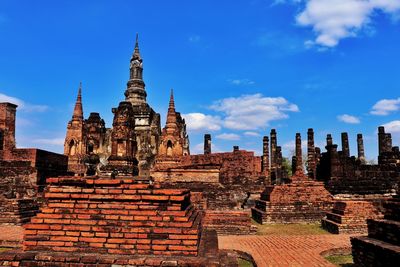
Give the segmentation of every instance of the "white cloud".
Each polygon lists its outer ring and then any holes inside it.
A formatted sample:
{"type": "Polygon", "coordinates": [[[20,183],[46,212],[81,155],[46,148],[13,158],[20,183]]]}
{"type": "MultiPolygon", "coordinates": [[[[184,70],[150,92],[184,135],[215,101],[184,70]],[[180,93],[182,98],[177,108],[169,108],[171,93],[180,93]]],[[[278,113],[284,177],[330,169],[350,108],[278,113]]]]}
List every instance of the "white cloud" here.
{"type": "Polygon", "coordinates": [[[233,79],[231,80],[231,79],[227,81],[234,85],[251,85],[255,84],[255,82],[248,79],[233,79]]]}
{"type": "MultiPolygon", "coordinates": [[[[204,143],[198,143],[192,148],[191,149],[191,153],[192,155],[199,154],[203,154],[204,152],[204,143]]],[[[212,153],[215,153],[222,152],[222,151],[218,146],[213,143],[212,144],[212,148],[211,146],[212,153]]]]}
{"type": "Polygon", "coordinates": [[[46,145],[52,145],[63,146],[64,144],[65,138],[60,137],[58,138],[46,138],[36,139],[32,140],[32,143],[34,143],[46,145]]]}
{"type": "Polygon", "coordinates": [[[390,114],[392,112],[396,111],[400,109],[400,98],[396,98],[398,99],[383,99],[379,101],[373,106],[371,111],[370,112],[371,114],[376,115],[380,115],[382,116],[390,114]]]}
{"type": "Polygon", "coordinates": [[[18,105],[18,109],[22,110],[20,111],[31,112],[43,112],[48,110],[48,106],[42,105],[34,105],[27,103],[26,103],[22,100],[18,98],[10,96],[0,93],[0,102],[7,102],[12,103],[18,105]]]}
{"type": "Polygon", "coordinates": [[[398,140],[400,137],[400,120],[396,120],[392,121],[382,125],[384,128],[385,126],[385,132],[387,133],[391,133],[392,135],[392,137],[396,138],[398,140]]]}
{"type": "Polygon", "coordinates": [[[261,94],[255,94],[253,95],[244,95],[236,98],[234,97],[226,98],[215,102],[210,108],[216,111],[219,111],[224,113],[223,123],[224,127],[231,129],[246,130],[253,130],[267,127],[270,121],[285,119],[289,117],[287,113],[290,112],[299,112],[297,105],[289,103],[284,97],[265,97],[261,94]]]}
{"type": "Polygon", "coordinates": [[[185,120],[189,131],[217,131],[221,129],[221,126],[222,122],[220,118],[221,117],[216,116],[206,115],[202,113],[190,113],[186,114],[181,115],[185,120]]]}
{"type": "Polygon", "coordinates": [[[338,115],[337,118],[339,121],[350,124],[358,124],[360,123],[360,119],[357,117],[351,115],[345,114],[341,115],[338,115]]]}
{"type": "Polygon", "coordinates": [[[342,38],[355,37],[361,32],[371,30],[371,22],[376,12],[380,11],[391,15],[395,18],[399,16],[400,10],[400,0],[316,0],[290,1],[277,0],[275,4],[290,3],[296,3],[302,5],[302,11],[296,17],[296,21],[300,26],[311,27],[316,35],[315,40],[308,40],[305,42],[306,48],[315,45],[322,47],[335,47],[342,38]]]}
{"type": "Polygon", "coordinates": [[[234,141],[235,140],[240,140],[240,136],[236,134],[230,133],[223,133],[216,136],[217,139],[228,140],[234,141]]]}
{"type": "Polygon", "coordinates": [[[256,132],[249,131],[245,131],[247,132],[244,132],[244,135],[248,136],[252,136],[256,137],[260,136],[260,134],[256,132]]]}

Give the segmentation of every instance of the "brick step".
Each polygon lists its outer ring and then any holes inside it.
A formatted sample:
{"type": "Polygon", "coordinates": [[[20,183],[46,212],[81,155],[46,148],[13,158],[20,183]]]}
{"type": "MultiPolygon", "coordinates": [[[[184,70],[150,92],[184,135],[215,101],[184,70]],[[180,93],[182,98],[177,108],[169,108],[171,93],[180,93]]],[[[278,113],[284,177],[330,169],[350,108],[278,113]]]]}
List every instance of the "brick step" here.
{"type": "Polygon", "coordinates": [[[394,245],[400,246],[400,223],[399,221],[387,220],[368,220],[368,236],[375,239],[381,240],[394,245]]]}
{"type": "Polygon", "coordinates": [[[332,210],[332,214],[333,213],[340,215],[344,215],[345,213],[345,211],[341,209],[339,209],[333,208],[332,210]]]}
{"type": "Polygon", "coordinates": [[[269,201],[261,200],[256,200],[255,203],[255,207],[258,209],[266,211],[267,208],[270,202],[269,201]]]}
{"type": "Polygon", "coordinates": [[[390,220],[400,221],[400,201],[396,201],[390,200],[392,201],[388,201],[383,204],[383,207],[386,209],[384,218],[390,220]]]}
{"type": "Polygon", "coordinates": [[[342,217],[343,215],[338,214],[330,212],[326,212],[326,216],[328,220],[336,222],[340,224],[341,222],[342,224],[342,217]]]}
{"type": "Polygon", "coordinates": [[[321,220],[321,224],[322,228],[333,234],[350,234],[354,233],[363,234],[367,233],[367,225],[366,223],[362,224],[341,224],[334,221],[332,221],[326,218],[325,218],[321,220]]]}
{"type": "Polygon", "coordinates": [[[267,215],[265,211],[255,208],[253,208],[251,209],[252,217],[257,223],[262,224],[263,224],[265,220],[267,215]]]}
{"type": "Polygon", "coordinates": [[[356,266],[366,266],[385,267],[398,266],[400,259],[400,247],[378,240],[368,237],[353,237],[351,239],[353,259],[356,266]]]}

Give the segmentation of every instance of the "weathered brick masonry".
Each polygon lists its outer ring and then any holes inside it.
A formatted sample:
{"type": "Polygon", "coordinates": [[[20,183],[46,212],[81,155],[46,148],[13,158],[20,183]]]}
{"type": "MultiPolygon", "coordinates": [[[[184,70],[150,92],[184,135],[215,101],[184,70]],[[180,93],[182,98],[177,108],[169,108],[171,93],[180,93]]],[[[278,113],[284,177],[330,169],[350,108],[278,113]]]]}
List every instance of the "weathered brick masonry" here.
{"type": "Polygon", "coordinates": [[[325,212],[332,208],[333,198],[324,187],[323,183],[312,181],[295,181],[289,184],[271,186],[267,186],[261,195],[261,199],[256,201],[256,206],[252,210],[252,218],[259,223],[302,223],[318,222],[325,216],[325,212]]]}
{"type": "Polygon", "coordinates": [[[30,224],[25,225],[25,238],[24,245],[26,250],[39,250],[73,252],[90,252],[118,254],[192,255],[197,256],[198,244],[201,235],[200,226],[201,218],[199,214],[190,203],[190,192],[186,190],[160,189],[160,185],[151,185],[145,182],[139,183],[132,179],[103,179],[64,177],[48,179],[49,187],[45,197],[49,200],[47,204],[36,217],[32,219],[30,224]]]}
{"type": "Polygon", "coordinates": [[[48,185],[45,195],[47,203],[25,228],[24,243],[24,252],[17,253],[13,252],[0,254],[0,263],[4,264],[19,263],[23,266],[111,266],[112,264],[150,266],[166,266],[171,260],[175,266],[217,266],[219,259],[218,245],[215,232],[203,231],[201,213],[190,203],[190,190],[176,189],[164,189],[158,184],[153,184],[149,179],[135,177],[114,179],[94,177],[60,177],[47,179],[48,185]]]}
{"type": "Polygon", "coordinates": [[[352,247],[352,251],[354,262],[357,266],[399,266],[400,258],[400,199],[398,195],[384,203],[385,213],[384,219],[368,219],[367,223],[368,225],[368,236],[362,237],[355,237],[351,239],[352,247]]]}
{"type": "Polygon", "coordinates": [[[353,233],[357,233],[362,234],[367,233],[367,219],[378,219],[383,218],[382,207],[382,203],[383,199],[347,200],[346,199],[335,201],[332,211],[326,213],[326,218],[322,219],[322,227],[332,233],[336,234],[340,234],[344,233],[348,234],[353,233]]]}

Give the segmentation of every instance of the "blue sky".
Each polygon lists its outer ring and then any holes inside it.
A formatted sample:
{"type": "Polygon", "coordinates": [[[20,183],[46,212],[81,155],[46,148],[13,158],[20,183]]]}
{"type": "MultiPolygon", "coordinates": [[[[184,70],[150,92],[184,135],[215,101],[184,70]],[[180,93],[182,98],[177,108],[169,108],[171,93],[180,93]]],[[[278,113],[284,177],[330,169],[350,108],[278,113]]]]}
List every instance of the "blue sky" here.
{"type": "Polygon", "coordinates": [[[400,0],[344,0],[164,1],[39,1],[0,0],[0,101],[13,101],[20,105],[17,120],[17,144],[21,147],[37,147],[62,153],[67,122],[70,120],[79,82],[83,82],[83,99],[85,116],[94,111],[99,112],[110,128],[112,119],[111,109],[123,100],[129,73],[129,60],[133,49],[135,34],[139,33],[141,55],[144,60],[144,77],[150,105],[162,115],[163,125],[167,110],[170,88],[174,88],[176,108],[187,118],[192,152],[201,152],[203,133],[212,133],[214,150],[231,151],[233,144],[260,153],[262,146],[262,135],[269,134],[271,127],[278,130],[278,141],[287,156],[293,149],[295,132],[300,132],[305,141],[307,128],[314,127],[316,144],[324,146],[326,133],[333,133],[334,142],[340,144],[340,132],[348,131],[352,154],[356,155],[356,133],[364,133],[367,158],[375,158],[377,153],[376,128],[385,124],[394,137],[393,143],[398,145],[400,136],[400,85],[399,65],[400,59],[400,0]]]}

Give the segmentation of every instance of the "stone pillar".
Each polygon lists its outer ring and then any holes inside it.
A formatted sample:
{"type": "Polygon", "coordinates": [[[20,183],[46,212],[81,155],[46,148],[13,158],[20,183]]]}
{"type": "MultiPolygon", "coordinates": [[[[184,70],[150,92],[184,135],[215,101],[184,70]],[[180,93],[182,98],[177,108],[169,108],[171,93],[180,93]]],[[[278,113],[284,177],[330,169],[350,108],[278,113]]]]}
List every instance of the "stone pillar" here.
{"type": "Polygon", "coordinates": [[[308,177],[311,179],[315,179],[316,171],[316,151],[314,145],[314,133],[312,128],[309,128],[307,134],[307,167],[308,177]]]}
{"type": "Polygon", "coordinates": [[[327,146],[329,146],[333,145],[333,142],[331,134],[327,134],[326,142],[327,146]]]}
{"type": "Polygon", "coordinates": [[[211,154],[211,135],[209,134],[205,134],[204,137],[204,154],[206,155],[211,154]]]}
{"type": "Polygon", "coordinates": [[[362,134],[357,134],[357,144],[358,156],[358,160],[362,162],[363,163],[365,163],[365,153],[364,149],[363,138],[362,134]]]}
{"type": "Polygon", "coordinates": [[[386,133],[385,136],[385,152],[392,152],[392,140],[391,133],[386,133]]]}
{"type": "Polygon", "coordinates": [[[329,146],[330,160],[330,177],[333,178],[337,177],[341,177],[341,175],[339,165],[339,158],[336,144],[329,146]]]}
{"type": "Polygon", "coordinates": [[[272,129],[270,133],[271,147],[271,151],[270,155],[271,159],[271,168],[276,168],[276,163],[277,139],[277,134],[275,129],[272,129]]]}
{"type": "Polygon", "coordinates": [[[276,146],[276,166],[275,170],[276,174],[276,184],[282,184],[282,169],[283,161],[281,148],[280,146],[276,146]]]}
{"type": "Polygon", "coordinates": [[[16,113],[17,105],[10,103],[0,103],[0,150],[5,150],[9,151],[14,149],[16,146],[15,133],[16,117],[16,113]]]}
{"type": "Polygon", "coordinates": [[[297,167],[297,158],[296,156],[292,156],[292,161],[291,166],[292,176],[296,173],[297,167]]]}
{"type": "Polygon", "coordinates": [[[301,137],[300,133],[296,133],[296,142],[295,140],[296,145],[295,149],[296,161],[296,172],[299,171],[301,171],[303,174],[303,167],[302,154],[302,150],[301,137]]]}
{"type": "Polygon", "coordinates": [[[266,136],[264,136],[263,139],[263,150],[262,165],[262,169],[263,173],[265,176],[269,176],[269,138],[266,136]]]}
{"type": "MultiPolygon", "coordinates": [[[[319,147],[315,147],[315,157],[316,167],[319,163],[321,158],[321,149],[319,147]]],[[[316,174],[316,172],[314,173],[316,174]]],[[[314,176],[316,177],[316,175],[314,176]]]]}
{"type": "Polygon", "coordinates": [[[385,153],[385,136],[386,138],[385,130],[383,126],[379,126],[381,127],[378,127],[378,155],[381,155],[384,151],[385,153]]]}
{"type": "Polygon", "coordinates": [[[342,155],[346,157],[350,157],[350,152],[349,145],[348,134],[347,132],[343,132],[342,134],[341,132],[342,149],[342,155]]]}

